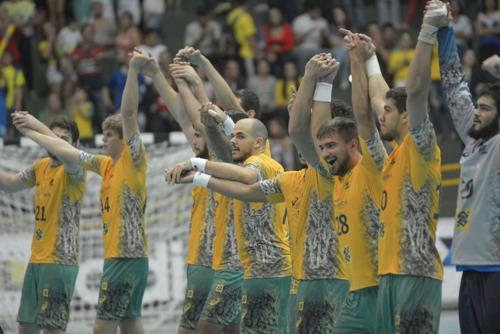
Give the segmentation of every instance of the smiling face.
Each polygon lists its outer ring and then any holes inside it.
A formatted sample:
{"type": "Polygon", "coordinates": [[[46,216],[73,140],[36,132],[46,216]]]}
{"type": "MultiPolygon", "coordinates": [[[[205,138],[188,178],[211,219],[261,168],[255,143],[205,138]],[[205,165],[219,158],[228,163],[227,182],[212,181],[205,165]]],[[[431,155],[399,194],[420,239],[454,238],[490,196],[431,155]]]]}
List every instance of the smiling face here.
{"type": "Polygon", "coordinates": [[[326,135],[319,139],[319,147],[321,152],[321,156],[327,163],[329,165],[330,173],[334,175],[343,175],[349,171],[350,167],[350,163],[353,143],[345,141],[340,134],[336,132],[333,132],[326,135]]]}
{"type": "Polygon", "coordinates": [[[478,99],[476,111],[475,111],[473,124],[469,130],[468,133],[472,138],[477,139],[487,139],[499,133],[499,116],[497,107],[495,102],[493,98],[487,95],[483,95],[478,99]]]}

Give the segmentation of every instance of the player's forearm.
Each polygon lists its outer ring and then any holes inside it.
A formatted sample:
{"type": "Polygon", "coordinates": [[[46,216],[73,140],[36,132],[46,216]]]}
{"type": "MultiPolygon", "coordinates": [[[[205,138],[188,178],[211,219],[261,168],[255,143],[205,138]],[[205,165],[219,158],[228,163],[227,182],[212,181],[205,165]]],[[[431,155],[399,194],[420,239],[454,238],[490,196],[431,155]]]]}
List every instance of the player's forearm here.
{"type": "Polygon", "coordinates": [[[407,95],[407,107],[409,115],[409,127],[414,128],[421,124],[426,119],[428,111],[427,103],[431,82],[431,63],[432,59],[433,45],[419,40],[416,47],[414,57],[410,65],[409,73],[406,87],[407,95]]]}
{"type": "Polygon", "coordinates": [[[205,74],[207,78],[210,82],[214,88],[214,90],[217,100],[220,104],[221,107],[225,110],[237,110],[244,111],[241,106],[238,100],[225,80],[206,57],[204,57],[201,63],[201,67],[205,74]]]}
{"type": "Polygon", "coordinates": [[[247,184],[252,184],[258,181],[258,177],[257,172],[252,169],[244,167],[229,163],[212,161],[207,161],[205,168],[205,173],[222,179],[236,181],[241,182],[247,184]]]}
{"type": "Polygon", "coordinates": [[[136,118],[139,101],[139,88],[137,76],[138,76],[138,72],[130,67],[128,71],[127,78],[122,97],[121,108],[121,114],[123,118],[136,118]]]}
{"type": "Polygon", "coordinates": [[[311,77],[306,74],[303,79],[296,94],[296,97],[294,101],[290,115],[288,130],[291,138],[294,142],[302,140],[306,137],[310,137],[310,129],[311,115],[312,99],[315,87],[315,78],[311,77]]]}
{"type": "Polygon", "coordinates": [[[152,78],[154,87],[155,87],[162,100],[167,106],[170,112],[175,113],[176,109],[176,104],[177,94],[167,81],[159,69],[152,78]]]}
{"type": "Polygon", "coordinates": [[[198,78],[194,84],[192,85],[193,87],[195,96],[200,103],[206,103],[210,102],[210,101],[206,93],[205,88],[202,81],[198,78]]]}
{"type": "Polygon", "coordinates": [[[184,80],[178,82],[178,86],[179,94],[185,109],[188,118],[191,122],[194,128],[198,131],[204,133],[205,129],[204,125],[201,122],[200,115],[198,110],[199,110],[201,106],[200,102],[196,99],[191,90],[189,86],[184,80]]]}
{"type": "Polygon", "coordinates": [[[12,175],[3,171],[0,170],[0,190],[6,192],[11,193],[17,191],[18,191],[24,188],[22,183],[17,175],[12,175]]]}
{"type": "Polygon", "coordinates": [[[467,82],[465,81],[461,62],[459,56],[453,29],[452,27],[445,27],[439,30],[438,35],[439,57],[442,87],[447,100],[449,110],[458,133],[464,142],[467,138],[467,133],[473,121],[473,116],[475,109],[467,82]]]}
{"type": "Polygon", "coordinates": [[[217,127],[205,127],[206,138],[208,146],[215,154],[218,159],[224,162],[232,163],[233,161],[231,151],[231,144],[228,138],[223,134],[221,132],[217,127]]]}
{"type": "Polygon", "coordinates": [[[26,131],[26,136],[30,138],[42,147],[55,156],[65,165],[75,168],[81,164],[79,157],[79,150],[74,147],[70,144],[62,139],[56,137],[44,135],[30,129],[26,131]]]}
{"type": "Polygon", "coordinates": [[[259,183],[251,184],[247,184],[240,182],[226,180],[214,177],[211,177],[208,184],[208,188],[214,191],[223,195],[243,201],[248,202],[267,202],[267,198],[260,189],[259,183]]]}
{"type": "Polygon", "coordinates": [[[360,136],[366,139],[372,138],[375,127],[374,117],[369,106],[368,89],[368,83],[365,71],[365,63],[363,60],[356,57],[351,57],[352,88],[352,104],[360,136]]]}

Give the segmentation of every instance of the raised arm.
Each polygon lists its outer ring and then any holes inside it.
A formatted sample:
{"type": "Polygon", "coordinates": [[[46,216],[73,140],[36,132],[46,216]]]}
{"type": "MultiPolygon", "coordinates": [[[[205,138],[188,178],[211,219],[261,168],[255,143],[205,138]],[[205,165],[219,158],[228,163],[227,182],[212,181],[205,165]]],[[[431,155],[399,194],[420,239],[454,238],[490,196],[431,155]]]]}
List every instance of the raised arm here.
{"type": "Polygon", "coordinates": [[[17,127],[22,134],[30,138],[53,155],[57,157],[57,159],[63,163],[66,170],[71,176],[83,177],[83,168],[80,159],[80,151],[64,139],[54,136],[48,136],[35,131],[29,128],[17,127]]]}
{"type": "Polygon", "coordinates": [[[12,115],[13,124],[17,127],[25,128],[29,128],[41,134],[53,137],[58,138],[48,127],[37,119],[32,115],[25,111],[15,111],[12,115]]]}
{"type": "Polygon", "coordinates": [[[198,50],[196,50],[191,47],[187,47],[179,51],[178,55],[182,57],[186,57],[193,65],[198,66],[203,72],[212,85],[218,102],[224,110],[237,110],[244,111],[237,98],[223,77],[215,68],[211,62],[198,50]]]}
{"type": "Polygon", "coordinates": [[[316,150],[310,127],[311,119],[311,112],[313,96],[315,89],[317,71],[318,73],[320,67],[319,63],[320,55],[314,55],[306,65],[304,76],[296,93],[295,100],[291,109],[288,129],[291,140],[302,155],[311,165],[316,165],[319,161],[319,157],[316,150]]]}
{"type": "Polygon", "coordinates": [[[357,36],[352,36],[357,45],[350,51],[352,82],[352,104],[359,134],[363,139],[368,140],[372,139],[377,131],[376,127],[375,116],[369,105],[368,81],[367,79],[365,69],[365,62],[371,56],[368,44],[357,36]]]}
{"type": "Polygon", "coordinates": [[[439,50],[439,57],[441,77],[441,83],[447,100],[448,106],[455,128],[463,143],[467,142],[469,138],[467,132],[473,124],[474,110],[475,110],[468,84],[465,80],[462,66],[457,49],[454,32],[452,27],[447,26],[439,30],[438,34],[439,50]]]}
{"type": "Polygon", "coordinates": [[[140,69],[143,65],[143,57],[151,57],[151,55],[146,55],[144,51],[135,49],[130,62],[127,78],[122,97],[122,101],[120,111],[122,117],[123,127],[123,134],[126,141],[128,141],[133,137],[139,134],[139,130],[137,116],[139,101],[139,93],[138,76],[140,69]]]}
{"type": "Polygon", "coordinates": [[[217,159],[224,162],[233,162],[231,150],[231,144],[228,135],[230,135],[234,126],[234,124],[230,118],[221,110],[215,105],[211,103],[204,103],[200,110],[200,118],[202,123],[205,127],[206,135],[206,139],[208,146],[214,153],[217,159]],[[225,133],[223,133],[219,123],[219,121],[223,124],[225,133]]]}

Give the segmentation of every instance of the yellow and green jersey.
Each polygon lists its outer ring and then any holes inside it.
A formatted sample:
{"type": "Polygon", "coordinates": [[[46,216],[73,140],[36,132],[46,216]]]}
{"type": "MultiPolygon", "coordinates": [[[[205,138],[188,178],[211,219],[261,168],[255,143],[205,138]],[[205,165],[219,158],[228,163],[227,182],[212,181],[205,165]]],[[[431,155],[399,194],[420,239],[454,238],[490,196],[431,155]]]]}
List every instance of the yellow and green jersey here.
{"type": "Polygon", "coordinates": [[[441,163],[440,152],[432,125],[427,118],[423,123],[408,133],[399,146],[395,148],[386,161],[383,171],[384,188],[381,203],[381,226],[379,236],[379,275],[390,274],[395,274],[419,276],[442,279],[443,275],[442,263],[435,245],[436,230],[439,210],[439,193],[441,181],[441,174],[440,167],[441,163]]]}
{"type": "Polygon", "coordinates": [[[212,269],[217,270],[225,270],[242,271],[243,269],[238,252],[238,248],[236,239],[236,235],[234,225],[234,201],[230,198],[217,193],[215,196],[216,205],[215,216],[215,228],[216,232],[214,240],[214,252],[212,265],[212,269]]]}
{"type": "Polygon", "coordinates": [[[144,216],[146,204],[146,181],[147,161],[145,149],[138,133],[128,140],[122,153],[118,160],[114,162],[110,157],[101,155],[92,155],[82,151],[79,156],[85,168],[93,171],[102,176],[101,195],[101,210],[103,223],[104,243],[104,258],[134,258],[147,257],[147,238],[145,232],[145,225],[144,216]]]}
{"type": "Polygon", "coordinates": [[[36,161],[30,168],[22,172],[21,177],[28,187],[35,187],[35,227],[32,242],[32,251],[30,263],[49,263],[67,265],[77,265],[79,260],[79,227],[80,211],[84,192],[86,187],[85,174],[83,170],[71,175],[67,172],[62,164],[56,164],[50,157],[36,161]]]}
{"type": "Polygon", "coordinates": [[[333,179],[322,174],[314,168],[310,167],[297,172],[286,172],[268,180],[261,181],[261,188],[270,203],[286,202],[290,229],[290,242],[292,251],[293,277],[299,280],[335,279],[346,279],[346,273],[345,262],[339,246],[339,238],[334,226],[333,191],[333,179]]]}
{"type": "Polygon", "coordinates": [[[214,221],[216,205],[215,193],[203,187],[194,187],[192,191],[193,203],[188,244],[188,252],[186,262],[187,264],[196,265],[201,265],[211,267],[212,263],[214,239],[215,234],[214,221]]]}
{"type": "MultiPolygon", "coordinates": [[[[284,204],[273,205],[269,203],[245,203],[234,199],[234,218],[236,237],[240,259],[243,266],[245,279],[256,278],[267,278],[287,276],[291,274],[291,267],[290,250],[288,236],[288,225],[285,214],[286,209],[284,204]]],[[[269,156],[263,153],[248,158],[243,162],[244,167],[254,169],[259,175],[260,179],[272,178],[283,172],[283,167],[269,156]]]]}
{"type": "Polygon", "coordinates": [[[378,285],[378,237],[380,222],[380,204],[383,190],[382,171],[386,155],[383,144],[377,133],[372,140],[366,141],[360,138],[362,158],[345,176],[334,176],[334,200],[336,229],[339,236],[341,252],[347,268],[347,275],[350,282],[350,292],[378,285]]]}

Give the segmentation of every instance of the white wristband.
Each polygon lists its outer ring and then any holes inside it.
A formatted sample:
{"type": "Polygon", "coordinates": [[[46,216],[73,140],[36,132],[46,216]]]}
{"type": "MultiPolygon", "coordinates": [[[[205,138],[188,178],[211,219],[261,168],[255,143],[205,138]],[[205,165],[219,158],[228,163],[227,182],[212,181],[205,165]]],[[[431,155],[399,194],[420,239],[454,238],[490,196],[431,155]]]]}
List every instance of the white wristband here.
{"type": "Polygon", "coordinates": [[[315,88],[314,96],[313,97],[313,101],[320,102],[331,102],[331,97],[333,84],[322,82],[317,82],[315,88]]]}
{"type": "Polygon", "coordinates": [[[437,41],[437,36],[438,28],[428,24],[422,24],[418,39],[420,41],[427,44],[434,45],[437,41]]]}
{"type": "Polygon", "coordinates": [[[227,117],[223,124],[224,128],[224,133],[225,131],[226,136],[230,136],[235,125],[234,121],[230,118],[232,117],[227,116],[227,117]]]}
{"type": "Polygon", "coordinates": [[[380,74],[382,73],[380,67],[376,54],[373,54],[369,59],[365,61],[365,68],[366,74],[369,78],[370,77],[374,75],[380,74]]]}
{"type": "Polygon", "coordinates": [[[210,175],[199,172],[196,172],[193,179],[193,185],[202,187],[207,188],[209,181],[211,177],[210,175]]]}
{"type": "Polygon", "coordinates": [[[195,171],[203,172],[205,171],[205,167],[207,163],[207,159],[200,158],[196,158],[196,157],[190,159],[192,166],[195,171]]]}

